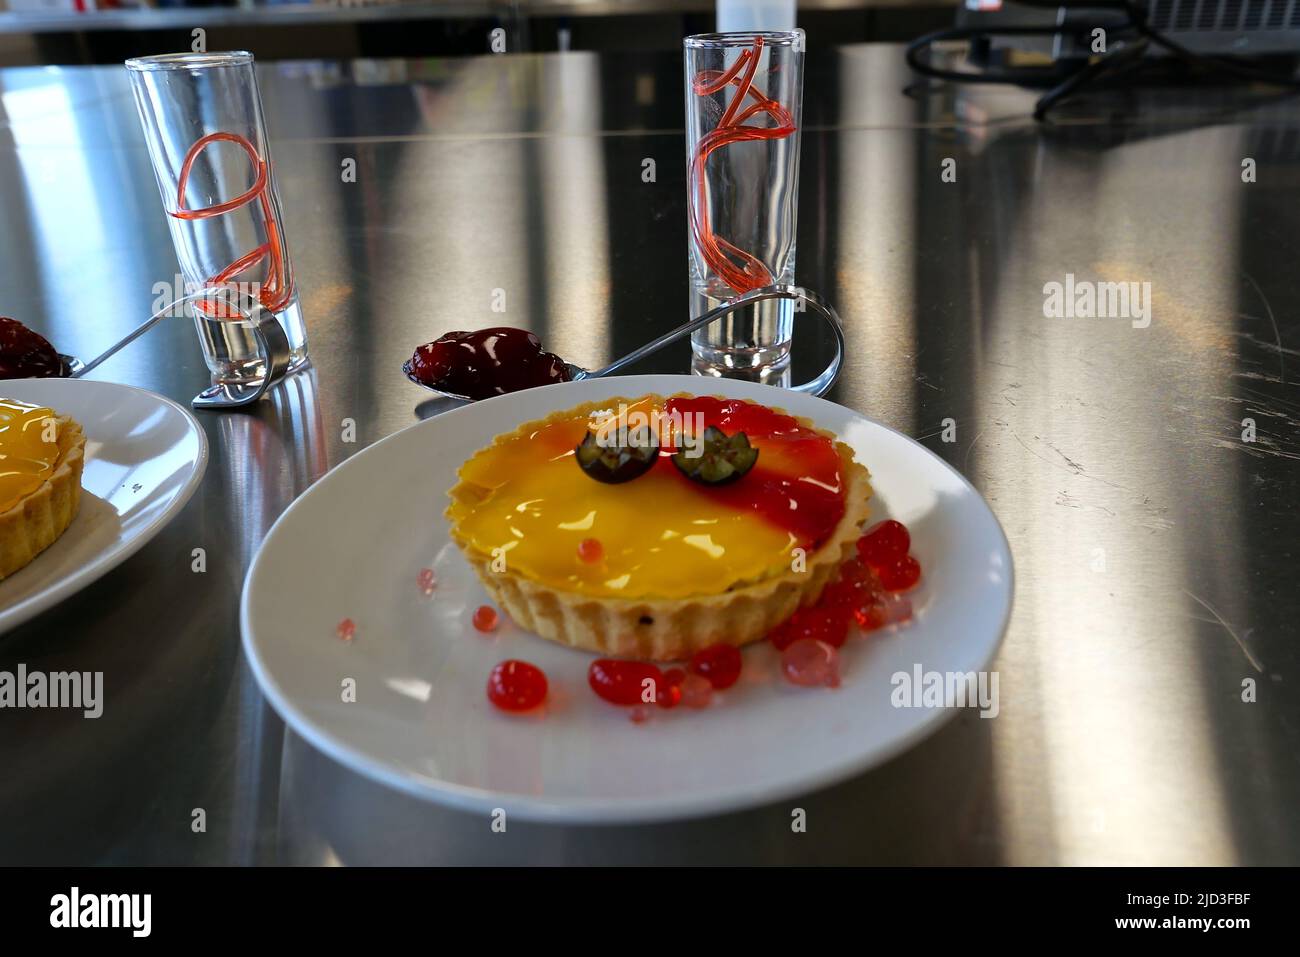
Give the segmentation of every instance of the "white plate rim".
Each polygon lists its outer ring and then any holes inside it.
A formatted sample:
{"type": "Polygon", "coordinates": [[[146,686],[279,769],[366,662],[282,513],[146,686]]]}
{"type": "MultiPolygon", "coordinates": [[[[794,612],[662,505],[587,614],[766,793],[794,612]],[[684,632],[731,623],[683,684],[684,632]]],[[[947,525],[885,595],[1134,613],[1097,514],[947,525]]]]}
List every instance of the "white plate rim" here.
{"type": "MultiPolygon", "coordinates": [[[[395,767],[331,736],[303,713],[276,682],[257,653],[252,636],[250,593],[266,546],[292,509],[314,492],[331,473],[344,469],[367,452],[427,423],[426,418],[399,429],[341,462],[289,505],[266,533],[247,571],[241,592],[240,615],[241,642],[249,666],[270,704],[293,731],[322,753],[358,774],[412,796],[470,813],[491,813],[500,808],[518,819],[550,824],[587,825],[618,825],[674,821],[742,811],[817,791],[845,781],[882,764],[918,743],[956,716],[957,708],[925,709],[919,723],[881,747],[830,765],[819,772],[751,791],[739,798],[734,791],[698,792],[683,798],[642,800],[566,799],[560,802],[530,795],[506,794],[429,778],[395,767]]],[[[838,407],[915,445],[961,483],[989,513],[1006,557],[1007,603],[984,667],[996,657],[1004,640],[1015,601],[1014,559],[1004,529],[986,500],[960,472],[918,441],[848,406],[838,407]]],[[[680,379],[684,389],[707,393],[706,379],[695,375],[602,376],[605,383],[628,383],[633,390],[637,381],[680,379]]],[[[519,401],[518,392],[479,401],[475,404],[519,401]]],[[[776,396],[791,394],[789,390],[759,385],[776,396]]]]}
{"type": "MultiPolygon", "coordinates": [[[[68,576],[10,607],[0,610],[0,635],[18,627],[93,583],[133,556],[159,533],[190,500],[205,474],[209,456],[209,448],[206,434],[190,411],[168,397],[139,387],[102,380],[61,379],[62,382],[83,382],[112,389],[126,389],[162,403],[179,412],[199,441],[199,453],[195,467],[186,482],[161,513],[148,523],[134,536],[118,547],[109,549],[105,556],[84,565],[68,576]]],[[[30,378],[9,381],[44,381],[30,378]]],[[[32,563],[40,561],[39,554],[32,563]]]]}

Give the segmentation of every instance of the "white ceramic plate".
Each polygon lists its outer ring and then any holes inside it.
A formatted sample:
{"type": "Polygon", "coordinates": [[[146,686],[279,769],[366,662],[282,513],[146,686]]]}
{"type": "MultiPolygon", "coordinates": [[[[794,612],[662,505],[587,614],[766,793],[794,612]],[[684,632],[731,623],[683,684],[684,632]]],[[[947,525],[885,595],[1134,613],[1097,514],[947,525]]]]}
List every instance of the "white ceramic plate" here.
{"type": "Polygon", "coordinates": [[[951,710],[893,708],[891,675],[901,671],[976,672],[990,664],[1006,625],[1012,596],[1012,564],[1005,536],[984,501],[960,475],[919,444],[847,409],[820,399],[749,383],[684,376],[637,376],[562,384],[487,400],[432,418],[386,438],[330,472],[287,510],[266,537],[246,579],[240,616],[246,654],[271,703],[296,731],[331,757],[394,787],[463,809],[564,822],[631,822],[704,815],[770,802],[837,782],[886,759],[933,729],[951,710]],[[448,536],[443,509],[458,466],[476,450],[522,422],[592,399],[683,391],[749,398],[810,418],[848,442],[873,473],[874,519],[890,515],[908,524],[926,577],[913,597],[918,617],[903,631],[851,639],[842,651],[843,682],[839,690],[794,688],[778,676],[776,655],[765,641],[745,649],[743,679],[704,710],[654,710],[648,722],[633,724],[626,710],[600,701],[585,684],[590,655],[547,642],[506,622],[488,637],[473,630],[469,616],[488,598],[448,536]],[[544,716],[513,716],[497,711],[484,696],[490,668],[507,657],[529,660],[547,672],[551,690],[544,716]],[[431,597],[416,587],[419,568],[433,566],[440,583],[431,597]],[[335,628],[346,616],[357,625],[353,642],[339,641],[335,628]],[[347,682],[355,682],[355,702],[342,700],[347,682]]]}
{"type": "Polygon", "coordinates": [[[79,514],[62,536],[28,565],[0,582],[0,633],[9,630],[91,584],[143,547],[187,503],[203,474],[208,456],[205,434],[187,410],[160,395],[120,384],[78,379],[25,379],[0,382],[0,396],[49,407],[80,422],[87,439],[79,514]]]}

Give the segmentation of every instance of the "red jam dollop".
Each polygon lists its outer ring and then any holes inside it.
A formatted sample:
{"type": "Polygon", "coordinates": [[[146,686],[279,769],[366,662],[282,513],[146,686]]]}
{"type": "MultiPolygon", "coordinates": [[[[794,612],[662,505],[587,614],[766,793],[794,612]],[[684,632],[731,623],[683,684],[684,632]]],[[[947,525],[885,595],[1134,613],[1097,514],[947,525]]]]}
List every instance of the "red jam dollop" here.
{"type": "Polygon", "coordinates": [[[0,317],[0,379],[66,377],[69,371],[60,355],[45,338],[12,318],[0,317]]]}
{"type": "Polygon", "coordinates": [[[409,363],[411,374],[422,383],[440,391],[476,400],[558,382],[570,381],[567,365],[557,355],[544,351],[537,336],[526,330],[507,327],[494,327],[470,332],[451,332],[417,348],[409,363]]]}

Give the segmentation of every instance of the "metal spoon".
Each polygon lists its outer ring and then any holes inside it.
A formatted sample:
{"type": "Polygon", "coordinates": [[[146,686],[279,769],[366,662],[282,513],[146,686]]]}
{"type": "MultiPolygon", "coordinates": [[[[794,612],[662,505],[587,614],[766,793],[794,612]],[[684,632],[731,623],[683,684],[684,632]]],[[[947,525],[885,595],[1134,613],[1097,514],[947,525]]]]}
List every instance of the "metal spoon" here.
{"type": "MultiPolygon", "coordinates": [[[[817,294],[799,287],[783,284],[775,284],[739,295],[597,370],[587,370],[568,362],[564,363],[572,381],[606,376],[616,372],[740,308],[768,299],[790,299],[805,302],[807,311],[815,313],[830,327],[835,341],[835,355],[824,371],[808,382],[792,386],[791,390],[820,396],[829,390],[839,375],[843,360],[844,339],[841,321],[833,308],[817,294]]],[[[470,402],[474,399],[438,389],[418,379],[413,373],[408,359],[402,367],[408,379],[423,388],[455,400],[470,402]]]]}
{"type": "Polygon", "coordinates": [[[284,377],[290,363],[290,347],[285,332],[275,316],[254,299],[231,287],[214,286],[204,288],[184,296],[165,306],[89,363],[83,363],[74,356],[60,354],[71,378],[81,378],[169,316],[175,314],[176,307],[201,299],[211,301],[219,299],[239,312],[251,328],[267,373],[262,378],[247,383],[233,384],[214,384],[197,395],[191,402],[192,408],[211,410],[235,408],[251,404],[261,398],[271,386],[284,377]]]}

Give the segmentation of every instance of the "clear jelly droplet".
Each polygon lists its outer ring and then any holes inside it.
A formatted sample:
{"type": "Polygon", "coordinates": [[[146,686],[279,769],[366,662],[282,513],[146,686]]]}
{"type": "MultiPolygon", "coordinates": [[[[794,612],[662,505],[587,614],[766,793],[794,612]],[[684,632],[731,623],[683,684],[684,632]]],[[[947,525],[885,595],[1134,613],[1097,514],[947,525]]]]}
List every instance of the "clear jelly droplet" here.
{"type": "Polygon", "coordinates": [[[913,612],[911,600],[905,595],[894,593],[889,593],[882,597],[880,604],[882,608],[885,621],[890,624],[901,624],[911,619],[913,612]]]}
{"type": "Polygon", "coordinates": [[[426,567],[421,569],[417,577],[417,583],[421,591],[426,595],[431,595],[435,589],[436,581],[434,570],[426,567]]]}
{"type": "Polygon", "coordinates": [[[793,643],[782,652],[781,661],[782,672],[788,680],[797,685],[807,687],[826,686],[835,687],[839,685],[838,652],[834,647],[824,642],[811,639],[801,639],[793,643]]]}
{"type": "Polygon", "coordinates": [[[699,674],[687,674],[682,680],[680,685],[681,695],[681,703],[688,707],[699,709],[708,707],[711,702],[714,690],[710,681],[699,674]]]}

